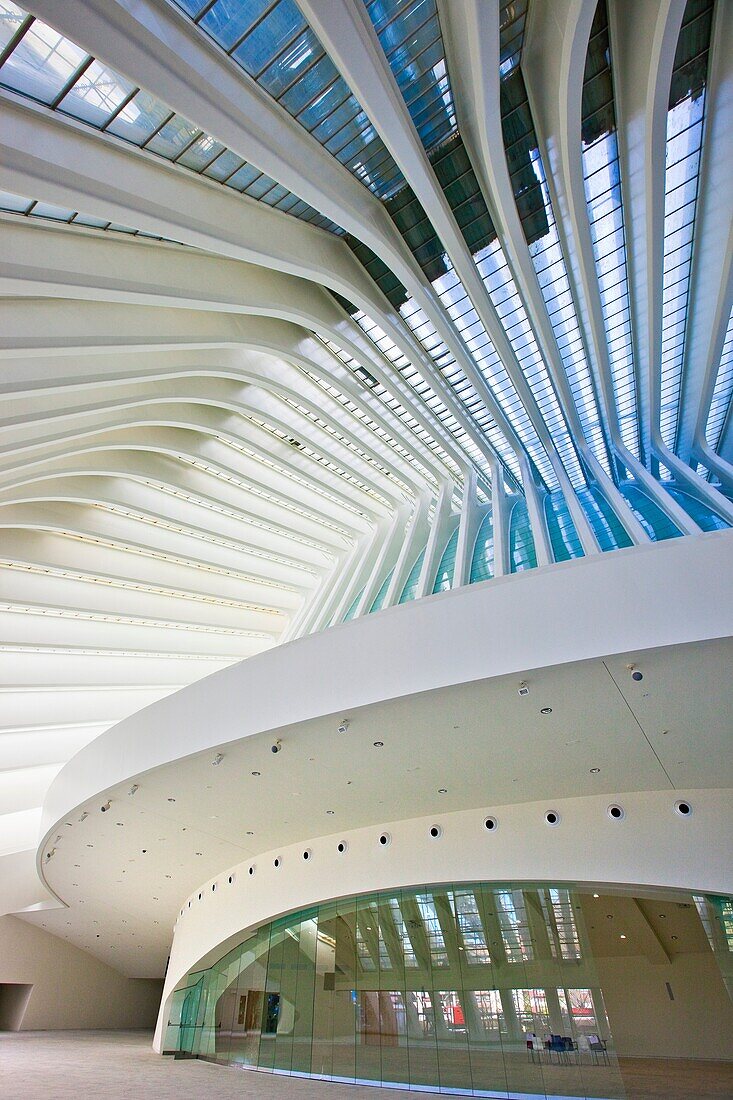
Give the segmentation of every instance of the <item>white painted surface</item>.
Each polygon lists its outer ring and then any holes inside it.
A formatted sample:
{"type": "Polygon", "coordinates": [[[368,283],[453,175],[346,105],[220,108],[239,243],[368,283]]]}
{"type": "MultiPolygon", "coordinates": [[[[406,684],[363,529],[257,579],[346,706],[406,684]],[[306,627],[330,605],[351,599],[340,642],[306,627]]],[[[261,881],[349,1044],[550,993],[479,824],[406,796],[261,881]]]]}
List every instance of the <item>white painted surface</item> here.
{"type": "Polygon", "coordinates": [[[44,804],[42,831],[47,835],[61,818],[93,795],[150,769],[218,745],[318,717],[445,686],[605,655],[733,635],[733,588],[720,582],[730,571],[733,532],[727,531],[622,551],[501,578],[392,609],[283,646],[222,671],[121,722],[78,753],[52,784],[44,804]]]}

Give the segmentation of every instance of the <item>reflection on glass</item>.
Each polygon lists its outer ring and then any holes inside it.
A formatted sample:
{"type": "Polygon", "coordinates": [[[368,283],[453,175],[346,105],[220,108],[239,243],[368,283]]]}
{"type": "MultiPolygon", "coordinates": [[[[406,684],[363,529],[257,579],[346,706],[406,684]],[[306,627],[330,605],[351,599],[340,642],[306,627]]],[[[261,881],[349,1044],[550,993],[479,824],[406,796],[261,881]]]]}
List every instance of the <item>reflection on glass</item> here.
{"type": "Polygon", "coordinates": [[[190,974],[173,996],[163,1047],[226,1063],[335,1080],[482,1096],[604,1098],[618,1100],[625,1096],[595,964],[588,949],[580,895],[569,887],[468,884],[404,888],[331,902],[266,924],[208,970],[190,974]]]}

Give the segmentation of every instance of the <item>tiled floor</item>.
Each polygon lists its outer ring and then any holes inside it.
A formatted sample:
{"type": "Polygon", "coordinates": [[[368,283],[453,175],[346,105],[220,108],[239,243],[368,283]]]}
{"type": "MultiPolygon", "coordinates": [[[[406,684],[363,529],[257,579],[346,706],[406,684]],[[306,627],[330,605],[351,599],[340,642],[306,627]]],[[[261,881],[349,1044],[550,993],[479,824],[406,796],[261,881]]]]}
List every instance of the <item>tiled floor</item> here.
{"type": "MultiPolygon", "coordinates": [[[[159,1057],[152,1052],[150,1033],[89,1031],[85,1032],[46,1032],[0,1033],[0,1099],[5,1100],[163,1100],[311,1100],[395,1100],[402,1093],[384,1089],[322,1082],[232,1069],[200,1061],[185,1061],[159,1057]]],[[[621,1064],[628,1100],[703,1100],[733,1100],[733,1063],[643,1060],[623,1060],[621,1064]]],[[[437,1093],[420,1093],[424,1098],[437,1097],[437,1093]]]]}

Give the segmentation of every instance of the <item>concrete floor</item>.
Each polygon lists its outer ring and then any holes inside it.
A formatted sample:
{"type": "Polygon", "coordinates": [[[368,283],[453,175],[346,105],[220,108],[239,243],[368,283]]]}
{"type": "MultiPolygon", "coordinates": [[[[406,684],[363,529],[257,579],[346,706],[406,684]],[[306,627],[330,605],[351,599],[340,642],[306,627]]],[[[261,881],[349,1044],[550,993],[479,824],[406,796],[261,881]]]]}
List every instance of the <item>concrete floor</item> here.
{"type": "MultiPolygon", "coordinates": [[[[111,1031],[35,1032],[0,1033],[0,1099],[5,1100],[155,1100],[358,1100],[393,1100],[401,1094],[391,1090],[335,1084],[234,1069],[196,1060],[179,1060],[154,1054],[151,1047],[152,1035],[147,1032],[111,1031]]],[[[433,1093],[421,1096],[438,1097],[433,1093]]]]}
{"type": "MultiPolygon", "coordinates": [[[[91,1100],[237,1100],[393,1100],[406,1093],[379,1088],[329,1083],[234,1069],[195,1060],[189,1061],[158,1057],[151,1050],[151,1033],[116,1031],[0,1033],[0,1099],[5,1100],[91,1100]]],[[[733,1100],[733,1064],[725,1063],[625,1059],[620,1062],[628,1100],[700,1100],[705,1097],[733,1100]]],[[[437,1093],[420,1093],[424,1098],[437,1097],[437,1093]]]]}

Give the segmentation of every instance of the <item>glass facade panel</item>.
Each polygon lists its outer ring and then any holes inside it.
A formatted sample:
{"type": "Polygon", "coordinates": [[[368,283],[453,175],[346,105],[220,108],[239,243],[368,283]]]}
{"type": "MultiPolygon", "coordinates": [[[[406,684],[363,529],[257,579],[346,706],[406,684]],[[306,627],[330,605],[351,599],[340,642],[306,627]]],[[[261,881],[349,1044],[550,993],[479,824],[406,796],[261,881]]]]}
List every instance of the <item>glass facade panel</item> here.
{"type": "Polygon", "coordinates": [[[447,543],[439,564],[432,592],[435,593],[450,590],[453,586],[459,530],[457,525],[447,543]]]}
{"type": "Polygon", "coordinates": [[[524,498],[517,498],[511,508],[509,533],[511,572],[518,572],[537,566],[537,562],[534,538],[529,517],[527,503],[524,498]]]}
{"type": "MultiPolygon", "coordinates": [[[[405,888],[331,901],[274,921],[249,936],[210,969],[190,974],[173,996],[163,1048],[215,1061],[284,1074],[474,1096],[621,1100],[625,1094],[584,915],[590,896],[563,885],[463,883],[405,888]]],[[[717,913],[702,899],[711,936],[717,913]]]]}
{"type": "Polygon", "coordinates": [[[469,584],[489,579],[494,576],[494,541],[492,512],[488,510],[482,519],[475,542],[470,573],[469,584]]]}

